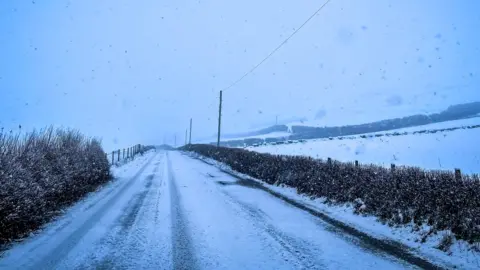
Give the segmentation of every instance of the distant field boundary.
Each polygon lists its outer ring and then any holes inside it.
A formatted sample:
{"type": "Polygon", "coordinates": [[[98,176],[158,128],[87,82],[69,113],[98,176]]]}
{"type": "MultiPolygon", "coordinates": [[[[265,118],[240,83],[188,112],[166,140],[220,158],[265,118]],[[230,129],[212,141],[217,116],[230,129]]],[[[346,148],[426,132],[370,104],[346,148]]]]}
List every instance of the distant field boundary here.
{"type": "MultiPolygon", "coordinates": [[[[473,129],[480,128],[480,124],[478,125],[467,125],[455,127],[447,128],[430,129],[426,129],[414,131],[408,131],[400,132],[398,131],[381,133],[377,132],[356,135],[346,136],[342,136],[328,137],[308,139],[293,140],[288,137],[267,138],[263,139],[257,138],[243,139],[245,140],[229,141],[221,142],[221,145],[227,147],[259,147],[265,145],[276,145],[289,144],[304,143],[308,141],[318,141],[341,140],[347,140],[368,139],[386,137],[394,137],[399,136],[433,134],[441,132],[450,132],[458,130],[473,129]]],[[[216,145],[216,143],[212,143],[212,145],[216,145]]]]}

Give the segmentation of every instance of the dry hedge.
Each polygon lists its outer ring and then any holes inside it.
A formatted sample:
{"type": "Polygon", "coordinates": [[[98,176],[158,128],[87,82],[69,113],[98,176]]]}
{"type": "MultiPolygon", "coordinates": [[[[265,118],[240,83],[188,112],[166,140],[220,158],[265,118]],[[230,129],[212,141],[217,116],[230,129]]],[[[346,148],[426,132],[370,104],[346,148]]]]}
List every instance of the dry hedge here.
{"type": "Polygon", "coordinates": [[[30,133],[23,138],[0,132],[0,246],[9,242],[13,239],[22,237],[49,221],[64,207],[76,201],[87,193],[92,191],[110,179],[109,164],[99,141],[85,137],[77,131],[48,128],[42,131],[30,133]]]}
{"type": "Polygon", "coordinates": [[[353,163],[319,160],[308,157],[264,154],[241,149],[218,147],[208,145],[188,145],[183,150],[192,151],[226,164],[236,171],[264,181],[270,184],[284,184],[291,187],[297,188],[298,192],[311,196],[324,197],[332,203],[353,203],[357,212],[375,215],[381,220],[391,225],[395,224],[399,225],[413,222],[418,225],[427,224],[431,226],[434,233],[439,230],[450,229],[458,239],[465,239],[471,243],[480,241],[480,180],[477,175],[456,177],[454,172],[425,170],[415,167],[396,167],[394,170],[374,165],[361,165],[357,166],[353,163]]]}

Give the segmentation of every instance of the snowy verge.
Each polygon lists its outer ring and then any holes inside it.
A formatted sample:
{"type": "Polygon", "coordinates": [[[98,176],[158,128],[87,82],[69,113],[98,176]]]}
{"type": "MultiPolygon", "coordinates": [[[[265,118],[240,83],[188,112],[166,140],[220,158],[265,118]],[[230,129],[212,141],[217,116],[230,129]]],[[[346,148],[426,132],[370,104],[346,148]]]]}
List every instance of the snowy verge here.
{"type": "MultiPolygon", "coordinates": [[[[111,167],[111,171],[113,178],[107,182],[100,185],[94,190],[86,194],[74,203],[57,211],[55,216],[51,220],[22,238],[15,239],[12,243],[2,246],[0,250],[0,258],[5,257],[11,257],[13,252],[20,262],[23,256],[30,253],[32,249],[42,246],[53,246],[51,239],[54,238],[56,242],[60,242],[68,236],[59,233],[69,233],[75,230],[74,228],[82,225],[82,220],[86,219],[92,212],[101,207],[111,198],[115,196],[117,190],[129,183],[129,180],[136,176],[140,172],[142,167],[155,156],[156,152],[150,151],[143,155],[136,156],[134,160],[124,165],[111,167]],[[66,226],[69,229],[65,230],[66,226]]],[[[0,262],[0,270],[3,266],[0,262]]]]}
{"type": "Polygon", "coordinates": [[[450,247],[447,252],[440,250],[439,246],[445,235],[451,235],[451,231],[443,231],[435,233],[429,235],[430,226],[423,225],[420,230],[416,230],[413,223],[399,226],[390,226],[380,221],[376,217],[362,214],[362,215],[355,214],[355,209],[351,203],[341,204],[326,203],[326,198],[319,198],[309,197],[298,193],[297,189],[285,186],[279,186],[266,183],[263,181],[235,171],[228,165],[192,152],[187,153],[192,157],[203,160],[220,169],[244,179],[252,180],[262,185],[268,189],[305,206],[328,216],[338,221],[365,233],[377,239],[399,243],[409,248],[411,252],[420,257],[436,263],[448,268],[471,269],[480,269],[480,246],[478,243],[473,245],[469,244],[465,241],[457,240],[453,237],[453,243],[450,247]]]}

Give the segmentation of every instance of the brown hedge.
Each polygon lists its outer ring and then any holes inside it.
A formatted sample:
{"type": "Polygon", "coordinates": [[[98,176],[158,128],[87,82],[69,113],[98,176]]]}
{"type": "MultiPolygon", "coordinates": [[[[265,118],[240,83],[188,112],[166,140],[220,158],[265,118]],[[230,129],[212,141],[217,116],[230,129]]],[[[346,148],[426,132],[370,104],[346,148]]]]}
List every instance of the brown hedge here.
{"type": "Polygon", "coordinates": [[[465,239],[472,243],[480,241],[480,180],[478,175],[456,177],[454,172],[427,170],[415,167],[396,167],[394,170],[374,165],[361,165],[357,166],[353,163],[348,163],[315,159],[308,157],[264,154],[241,149],[218,147],[208,145],[188,145],[182,150],[191,151],[226,164],[236,171],[264,181],[270,184],[284,184],[297,189],[299,193],[317,197],[324,197],[332,203],[354,203],[357,212],[361,212],[377,216],[381,221],[399,225],[413,222],[418,225],[427,224],[432,226],[432,232],[439,230],[450,229],[458,239],[465,239]]]}
{"type": "Polygon", "coordinates": [[[93,190],[110,179],[109,164],[99,141],[85,137],[77,131],[48,128],[40,132],[33,132],[22,138],[13,135],[0,132],[0,247],[14,239],[21,238],[50,220],[64,207],[80,199],[87,193],[93,190]]]}

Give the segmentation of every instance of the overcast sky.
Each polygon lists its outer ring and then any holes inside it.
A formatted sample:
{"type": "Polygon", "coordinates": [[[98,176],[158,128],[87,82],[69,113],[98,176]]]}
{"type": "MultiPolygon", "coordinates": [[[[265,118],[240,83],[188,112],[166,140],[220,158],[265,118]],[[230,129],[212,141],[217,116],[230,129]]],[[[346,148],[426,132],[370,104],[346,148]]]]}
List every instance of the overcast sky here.
{"type": "MultiPolygon", "coordinates": [[[[250,0],[236,1],[202,0],[198,1],[108,0],[33,1],[3,0],[0,7],[0,126],[10,129],[21,125],[27,130],[52,125],[76,128],[90,135],[102,137],[106,149],[123,148],[135,143],[162,143],[164,136],[170,140],[176,132],[181,142],[190,117],[194,117],[194,139],[216,134],[218,91],[234,81],[257,63],[307,19],[324,2],[309,0],[250,0]]],[[[224,130],[231,133],[273,124],[277,115],[280,120],[302,117],[329,125],[357,123],[413,114],[438,111],[452,104],[480,100],[480,11],[480,0],[332,0],[318,15],[272,57],[244,80],[224,93],[224,130]]]]}

